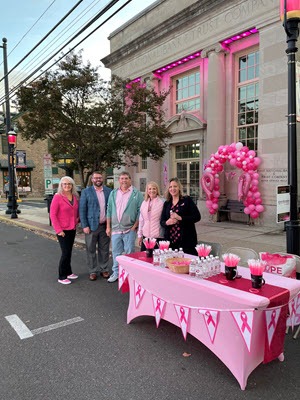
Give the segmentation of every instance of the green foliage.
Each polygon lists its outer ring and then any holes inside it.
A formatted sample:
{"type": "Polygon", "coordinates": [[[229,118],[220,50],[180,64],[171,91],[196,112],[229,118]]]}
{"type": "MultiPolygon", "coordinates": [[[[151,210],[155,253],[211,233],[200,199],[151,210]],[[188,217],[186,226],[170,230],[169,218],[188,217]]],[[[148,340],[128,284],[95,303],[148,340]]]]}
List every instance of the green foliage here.
{"type": "Polygon", "coordinates": [[[167,147],[167,139],[171,136],[164,122],[164,114],[162,106],[169,93],[156,93],[154,89],[137,83],[133,83],[114,76],[111,82],[107,82],[100,79],[97,70],[89,64],[83,65],[81,53],[77,54],[72,53],[58,64],[58,69],[52,72],[48,72],[44,77],[28,86],[20,89],[17,95],[17,105],[23,116],[19,128],[24,138],[33,142],[37,140],[50,139],[50,151],[56,161],[62,154],[66,154],[74,160],[74,169],[78,169],[82,177],[82,185],[87,185],[83,180],[83,171],[104,170],[108,167],[120,167],[124,165],[133,165],[135,156],[149,157],[156,160],[163,156],[167,147]]]}

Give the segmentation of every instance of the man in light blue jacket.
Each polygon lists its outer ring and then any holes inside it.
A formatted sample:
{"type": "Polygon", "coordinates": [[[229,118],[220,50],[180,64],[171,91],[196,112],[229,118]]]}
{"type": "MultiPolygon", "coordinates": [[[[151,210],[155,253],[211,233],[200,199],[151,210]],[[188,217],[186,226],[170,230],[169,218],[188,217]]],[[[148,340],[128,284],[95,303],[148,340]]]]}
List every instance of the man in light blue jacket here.
{"type": "Polygon", "coordinates": [[[112,275],[109,277],[108,282],[114,282],[118,280],[118,264],[116,257],[123,253],[127,254],[135,252],[135,244],[139,219],[140,207],[143,201],[143,194],[131,185],[131,178],[129,173],[124,171],[119,174],[119,188],[112,191],[109,197],[107,211],[107,227],[106,232],[108,236],[111,236],[112,246],[112,254],[113,258],[112,275]]]}
{"type": "Polygon", "coordinates": [[[85,238],[87,257],[87,263],[89,274],[89,279],[94,282],[97,278],[97,274],[100,273],[105,279],[109,278],[108,264],[109,258],[110,237],[106,233],[106,214],[108,199],[111,192],[111,189],[103,185],[103,175],[99,172],[93,172],[91,179],[93,185],[83,190],[80,200],[79,209],[80,219],[81,225],[85,234],[85,238]],[[98,264],[96,254],[97,246],[98,248],[98,264]]]}

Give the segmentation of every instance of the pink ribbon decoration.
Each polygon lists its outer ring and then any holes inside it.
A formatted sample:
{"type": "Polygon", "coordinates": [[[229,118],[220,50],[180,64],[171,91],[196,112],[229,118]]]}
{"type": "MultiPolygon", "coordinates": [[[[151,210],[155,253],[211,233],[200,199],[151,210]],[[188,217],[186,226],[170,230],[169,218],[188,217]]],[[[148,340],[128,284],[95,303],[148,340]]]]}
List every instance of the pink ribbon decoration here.
{"type": "Polygon", "coordinates": [[[204,172],[201,179],[201,186],[207,196],[208,199],[211,199],[214,186],[214,175],[209,172],[204,172]]]}
{"type": "Polygon", "coordinates": [[[249,332],[250,333],[251,333],[251,329],[249,325],[248,324],[248,319],[247,315],[244,311],[242,312],[241,313],[241,319],[243,323],[241,329],[244,334],[245,329],[247,328],[249,332]]]}
{"type": "Polygon", "coordinates": [[[135,291],[134,289],[135,296],[135,300],[136,308],[137,308],[142,298],[145,291],[145,289],[139,284],[135,281],[134,280],[135,291]]]}
{"type": "Polygon", "coordinates": [[[119,269],[119,273],[118,288],[120,290],[127,278],[128,274],[128,273],[124,268],[120,268],[122,269],[119,269]]]}
{"type": "Polygon", "coordinates": [[[251,177],[249,173],[245,172],[239,176],[238,183],[238,199],[239,201],[244,200],[246,199],[250,186],[251,181],[251,177]]]}
{"type": "Polygon", "coordinates": [[[157,328],[158,328],[161,318],[162,317],[165,304],[165,302],[164,300],[153,295],[152,295],[154,310],[155,317],[156,321],[156,324],[157,328]]]}
{"type": "Polygon", "coordinates": [[[198,312],[203,315],[203,316],[208,333],[210,337],[211,342],[214,343],[215,336],[217,331],[219,311],[213,310],[208,310],[198,309],[198,312]]]}
{"type": "Polygon", "coordinates": [[[265,315],[267,334],[269,348],[271,345],[271,344],[276,328],[279,317],[281,311],[281,307],[270,310],[265,310],[265,315]]]}
{"type": "Polygon", "coordinates": [[[190,309],[188,307],[184,307],[180,305],[174,305],[176,310],[179,321],[184,338],[186,340],[188,324],[189,313],[190,309]]]}
{"type": "Polygon", "coordinates": [[[231,311],[231,313],[235,320],[238,326],[244,340],[248,350],[250,353],[251,345],[252,330],[253,318],[253,311],[240,311],[242,312],[236,311],[238,312],[231,311]]]}
{"type": "Polygon", "coordinates": [[[292,330],[294,329],[296,318],[296,308],[295,299],[292,299],[289,303],[290,324],[292,328],[292,330]]]}

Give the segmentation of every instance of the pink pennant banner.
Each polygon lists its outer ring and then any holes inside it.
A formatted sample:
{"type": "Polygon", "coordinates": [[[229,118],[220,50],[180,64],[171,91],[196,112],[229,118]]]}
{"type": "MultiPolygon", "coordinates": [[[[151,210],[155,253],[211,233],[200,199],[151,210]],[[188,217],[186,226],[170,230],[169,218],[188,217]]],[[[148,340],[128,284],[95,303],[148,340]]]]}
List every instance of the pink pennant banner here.
{"type": "Polygon", "coordinates": [[[271,347],[272,340],[276,329],[281,310],[280,306],[279,308],[275,308],[270,310],[265,310],[265,317],[267,334],[268,342],[269,347],[271,347]]]}
{"type": "Polygon", "coordinates": [[[289,302],[289,312],[290,326],[292,327],[292,331],[293,330],[296,323],[296,313],[297,299],[295,298],[289,302]]]}
{"type": "Polygon", "coordinates": [[[231,311],[231,313],[234,319],[238,326],[239,330],[243,337],[248,350],[250,353],[251,345],[252,330],[253,320],[253,311],[239,311],[237,312],[231,311]]]}
{"type": "Polygon", "coordinates": [[[176,310],[179,321],[183,335],[183,336],[186,341],[188,327],[189,315],[190,310],[189,307],[185,307],[180,305],[174,305],[176,310]]]}
{"type": "Polygon", "coordinates": [[[135,297],[135,303],[137,309],[138,307],[138,306],[144,294],[145,290],[140,284],[135,281],[134,282],[135,291],[134,289],[135,297]]]}
{"type": "Polygon", "coordinates": [[[159,324],[163,314],[164,308],[166,302],[162,299],[153,295],[152,295],[154,310],[156,323],[157,329],[159,325],[159,324]]]}
{"type": "Polygon", "coordinates": [[[215,336],[217,331],[219,311],[213,310],[202,309],[198,309],[198,312],[203,315],[206,326],[207,329],[212,343],[214,343],[215,336]]]}
{"type": "Polygon", "coordinates": [[[128,273],[123,267],[119,266],[119,274],[118,287],[119,291],[122,287],[128,276],[128,273]]]}

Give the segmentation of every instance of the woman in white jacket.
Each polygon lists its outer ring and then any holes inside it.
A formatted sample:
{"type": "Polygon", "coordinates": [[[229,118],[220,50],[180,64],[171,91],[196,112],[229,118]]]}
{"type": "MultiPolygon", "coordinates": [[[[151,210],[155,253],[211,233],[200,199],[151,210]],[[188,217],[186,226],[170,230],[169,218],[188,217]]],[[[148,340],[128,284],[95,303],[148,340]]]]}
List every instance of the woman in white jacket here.
{"type": "Polygon", "coordinates": [[[144,200],[142,204],[140,209],[140,213],[138,231],[138,243],[141,247],[141,251],[147,250],[146,249],[143,242],[143,238],[156,238],[158,243],[160,240],[164,240],[164,234],[162,226],[160,224],[160,220],[163,207],[164,200],[160,197],[160,193],[158,184],[152,181],[147,184],[145,194],[144,200]]]}

